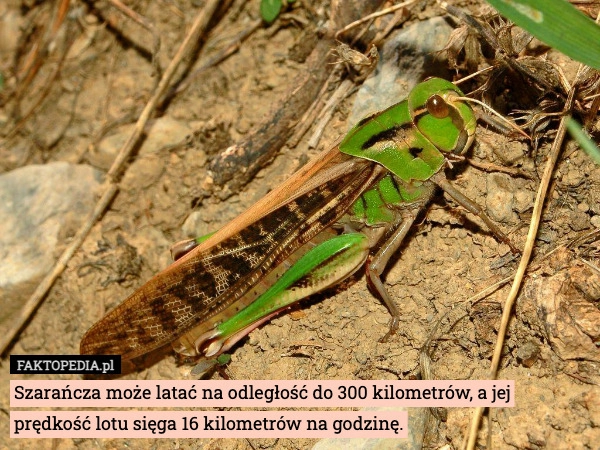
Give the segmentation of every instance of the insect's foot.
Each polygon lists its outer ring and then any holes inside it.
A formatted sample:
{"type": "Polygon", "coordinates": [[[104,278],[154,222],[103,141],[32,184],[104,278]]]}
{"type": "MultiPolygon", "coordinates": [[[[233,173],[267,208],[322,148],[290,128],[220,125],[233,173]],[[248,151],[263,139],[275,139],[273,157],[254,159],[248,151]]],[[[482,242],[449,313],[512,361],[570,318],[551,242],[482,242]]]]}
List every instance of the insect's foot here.
{"type": "Polygon", "coordinates": [[[502,241],[507,245],[508,245],[513,255],[521,255],[522,253],[522,251],[512,243],[512,242],[508,237],[504,237],[506,238],[502,241]]]}
{"type": "Polygon", "coordinates": [[[389,338],[394,335],[397,331],[399,326],[399,318],[395,317],[393,317],[391,321],[389,330],[388,331],[384,336],[380,338],[378,342],[383,343],[388,342],[389,338]]]}

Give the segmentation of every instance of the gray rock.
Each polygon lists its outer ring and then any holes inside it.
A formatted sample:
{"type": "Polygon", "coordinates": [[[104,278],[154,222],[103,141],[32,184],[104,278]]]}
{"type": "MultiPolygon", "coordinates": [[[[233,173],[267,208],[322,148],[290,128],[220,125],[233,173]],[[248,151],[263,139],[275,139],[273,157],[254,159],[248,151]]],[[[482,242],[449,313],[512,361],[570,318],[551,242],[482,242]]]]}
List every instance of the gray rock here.
{"type": "Polygon", "coordinates": [[[452,28],[443,18],[437,17],[426,21],[417,23],[406,29],[401,30],[395,33],[385,42],[380,55],[380,60],[374,75],[365,82],[358,92],[348,124],[352,126],[365,116],[383,109],[405,99],[408,93],[417,83],[430,76],[439,76],[448,79],[450,74],[445,70],[446,65],[437,63],[438,53],[447,43],[452,28]]]}
{"type": "Polygon", "coordinates": [[[49,271],[55,262],[59,237],[74,234],[95,203],[95,191],[100,184],[102,173],[88,166],[57,162],[44,165],[31,165],[11,171],[0,176],[0,262],[0,296],[3,300],[3,307],[0,313],[0,324],[15,312],[33,291],[37,282],[49,271]]]}

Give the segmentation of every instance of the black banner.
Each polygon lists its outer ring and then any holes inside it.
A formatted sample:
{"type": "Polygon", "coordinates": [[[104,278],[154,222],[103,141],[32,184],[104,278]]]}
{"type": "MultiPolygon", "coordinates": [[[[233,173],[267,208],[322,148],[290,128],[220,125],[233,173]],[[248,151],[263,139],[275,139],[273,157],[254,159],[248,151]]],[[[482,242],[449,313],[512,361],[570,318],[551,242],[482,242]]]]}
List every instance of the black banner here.
{"type": "Polygon", "coordinates": [[[121,355],[10,355],[10,373],[15,374],[116,374],[121,374],[121,355]]]}

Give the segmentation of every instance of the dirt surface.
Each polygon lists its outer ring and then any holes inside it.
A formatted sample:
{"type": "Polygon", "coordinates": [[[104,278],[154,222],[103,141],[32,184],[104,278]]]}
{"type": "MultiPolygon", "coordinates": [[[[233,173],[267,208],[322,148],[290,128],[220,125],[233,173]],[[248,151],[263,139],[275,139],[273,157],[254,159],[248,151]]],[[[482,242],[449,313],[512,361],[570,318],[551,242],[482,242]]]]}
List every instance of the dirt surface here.
{"type": "MultiPolygon", "coordinates": [[[[318,149],[309,149],[304,137],[296,148],[286,148],[243,189],[222,202],[217,194],[205,198],[208,163],[215,155],[246,136],[291,88],[290,81],[305,66],[289,56],[305,38],[304,26],[289,15],[270,27],[261,27],[228,59],[198,76],[186,91],[176,96],[147,134],[157,133],[157,144],[143,146],[126,170],[120,190],[101,222],[97,223],[10,352],[14,353],[75,354],[86,329],[168,263],[170,243],[187,238],[184,228],[199,236],[218,229],[290,176],[301,165],[343,135],[352,98],[343,102],[327,127],[318,149]],[[173,145],[194,132],[194,145],[173,145]]],[[[385,274],[386,287],[403,312],[398,333],[386,343],[377,342],[388,330],[389,313],[380,300],[368,290],[362,270],[339,287],[313,296],[253,332],[234,347],[227,373],[233,379],[411,379],[419,377],[419,352],[431,338],[432,370],[437,379],[486,379],[509,282],[473,303],[473,296],[514,274],[518,263],[505,244],[499,244],[479,220],[440,194],[418,221],[385,274]]],[[[559,250],[546,259],[543,255],[599,227],[600,171],[574,143],[567,143],[555,171],[532,264],[510,324],[499,379],[516,379],[516,408],[494,409],[482,426],[481,444],[490,428],[492,448],[598,448],[600,441],[600,406],[598,339],[581,332],[598,311],[600,254],[597,239],[559,250]],[[553,304],[569,321],[548,313],[553,304]]],[[[85,162],[106,170],[138,113],[152,93],[157,79],[145,47],[151,42],[146,31],[103,4],[93,11],[84,3],[77,5],[78,23],[70,52],[45,101],[26,122],[11,150],[3,149],[4,170],[47,161],[85,162]],[[100,144],[95,140],[104,127],[122,119],[125,124],[112,127],[100,144]]],[[[526,142],[480,126],[470,157],[475,161],[519,168],[527,177],[480,170],[464,162],[448,173],[450,180],[468,196],[482,205],[519,248],[524,244],[537,187],[552,138],[544,136],[534,152],[526,142]]],[[[0,448],[110,448],[301,449],[313,447],[315,440],[216,440],[204,442],[185,440],[119,440],[85,439],[29,442],[8,440],[8,420],[1,420],[0,448]]],[[[153,22],[162,40],[158,63],[165,68],[198,8],[189,3],[138,2],[130,6],[153,22]]],[[[258,2],[236,1],[210,38],[201,59],[216,51],[257,18],[258,2]]],[[[454,407],[447,411],[447,418],[428,429],[425,448],[460,447],[473,411],[454,407]]],[[[188,379],[190,369],[171,354],[146,370],[126,376],[132,379],[188,379]]],[[[300,5],[292,13],[309,21],[324,17],[328,5],[309,5],[311,15],[300,5]]],[[[409,23],[442,14],[438,7],[429,5],[411,15],[409,23]]],[[[549,55],[570,76],[577,66],[553,52],[549,55]]],[[[10,376],[6,361],[2,368],[2,398],[7,399],[10,376]]],[[[3,14],[20,12],[18,2],[7,1],[3,14]]],[[[459,2],[474,12],[480,11],[478,2],[459,2]]],[[[48,3],[34,7],[49,15],[48,3]]],[[[30,11],[23,23],[34,20],[30,11]]]]}

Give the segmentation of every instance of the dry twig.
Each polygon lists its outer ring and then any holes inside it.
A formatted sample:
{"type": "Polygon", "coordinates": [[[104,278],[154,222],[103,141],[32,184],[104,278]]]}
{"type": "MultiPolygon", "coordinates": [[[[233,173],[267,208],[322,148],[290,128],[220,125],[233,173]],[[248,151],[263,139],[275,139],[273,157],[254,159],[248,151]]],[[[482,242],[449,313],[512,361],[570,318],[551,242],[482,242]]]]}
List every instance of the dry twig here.
{"type": "MultiPolygon", "coordinates": [[[[545,170],[539,186],[524,250],[508,296],[504,306],[500,325],[489,374],[490,379],[496,378],[504,344],[509,320],[533,251],[538,230],[541,220],[541,216],[546,196],[555,166],[558,160],[566,132],[566,123],[570,116],[568,112],[572,109],[576,90],[572,89],[563,110],[565,114],[560,123],[556,138],[553,143],[545,170]]],[[[475,446],[480,422],[485,408],[477,407],[472,418],[466,445],[467,450],[473,450],[475,446]]]]}

